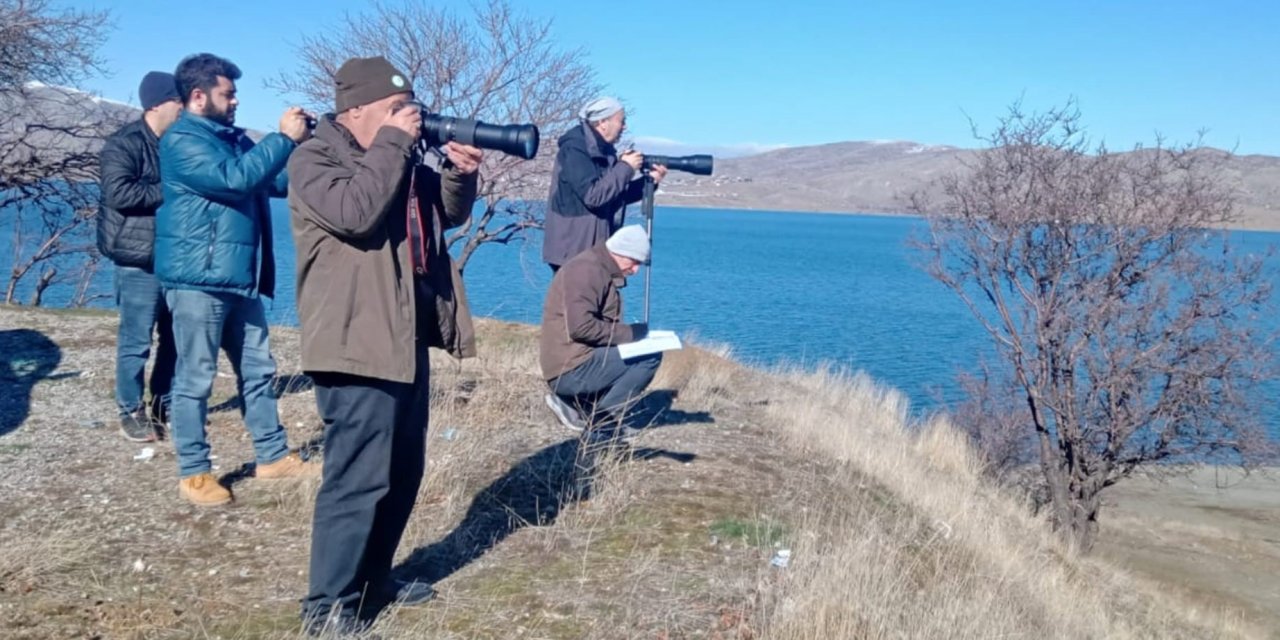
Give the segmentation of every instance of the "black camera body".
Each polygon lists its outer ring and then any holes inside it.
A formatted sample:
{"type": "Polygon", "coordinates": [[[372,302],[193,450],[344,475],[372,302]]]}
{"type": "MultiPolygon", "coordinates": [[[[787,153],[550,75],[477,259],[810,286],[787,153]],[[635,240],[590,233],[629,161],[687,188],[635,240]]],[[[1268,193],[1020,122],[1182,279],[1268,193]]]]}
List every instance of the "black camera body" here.
{"type": "Polygon", "coordinates": [[[644,154],[643,168],[647,170],[656,165],[663,165],[669,170],[681,171],[697,175],[711,175],[713,171],[713,156],[704,154],[700,154],[685,156],[669,156],[644,154]]]}
{"type": "Polygon", "coordinates": [[[421,140],[430,147],[437,147],[451,141],[486,149],[495,150],[528,160],[535,157],[539,147],[539,130],[535,124],[492,125],[481,121],[431,113],[423,104],[415,101],[406,104],[405,108],[418,108],[421,113],[421,140]]]}

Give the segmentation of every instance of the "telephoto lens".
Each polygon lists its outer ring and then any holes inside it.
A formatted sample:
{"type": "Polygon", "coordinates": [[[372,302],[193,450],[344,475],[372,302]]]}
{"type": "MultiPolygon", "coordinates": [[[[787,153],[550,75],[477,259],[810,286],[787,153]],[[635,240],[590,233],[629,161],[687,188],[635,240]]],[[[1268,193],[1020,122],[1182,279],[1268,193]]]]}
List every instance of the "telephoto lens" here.
{"type": "Polygon", "coordinates": [[[422,137],[429,146],[439,146],[451,141],[486,149],[495,150],[525,159],[531,159],[536,156],[539,146],[539,130],[535,124],[492,125],[481,121],[430,113],[422,103],[412,102],[407,106],[415,106],[422,111],[422,137]]]}
{"type": "Polygon", "coordinates": [[[644,154],[644,165],[646,169],[656,165],[663,165],[669,170],[681,171],[698,175],[711,175],[713,171],[713,156],[702,154],[683,156],[669,156],[644,154]]]}

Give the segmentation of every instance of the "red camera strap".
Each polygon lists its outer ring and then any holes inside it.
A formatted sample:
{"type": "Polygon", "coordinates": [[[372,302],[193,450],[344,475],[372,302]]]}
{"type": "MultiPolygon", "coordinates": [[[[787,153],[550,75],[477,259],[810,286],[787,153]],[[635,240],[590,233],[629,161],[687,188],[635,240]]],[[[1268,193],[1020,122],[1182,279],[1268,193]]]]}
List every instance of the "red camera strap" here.
{"type": "Polygon", "coordinates": [[[411,171],[410,187],[408,199],[406,220],[407,230],[407,238],[410,245],[411,259],[415,275],[424,277],[428,272],[429,241],[423,222],[423,217],[416,187],[416,169],[411,171]]]}

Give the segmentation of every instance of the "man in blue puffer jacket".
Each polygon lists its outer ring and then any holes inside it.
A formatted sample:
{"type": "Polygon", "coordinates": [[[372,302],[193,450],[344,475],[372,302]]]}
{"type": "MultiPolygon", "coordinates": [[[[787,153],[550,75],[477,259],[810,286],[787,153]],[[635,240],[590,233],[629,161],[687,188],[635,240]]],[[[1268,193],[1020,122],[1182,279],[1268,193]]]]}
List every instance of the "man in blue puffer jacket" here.
{"type": "Polygon", "coordinates": [[[245,423],[252,437],[259,479],[287,477],[313,472],[296,454],[289,451],[286,433],[280,424],[272,384],[276,368],[269,349],[267,321],[260,295],[273,297],[275,278],[269,198],[287,196],[286,163],[295,146],[310,136],[304,111],[294,106],[286,111],[280,121],[280,132],[267,135],[256,145],[233,123],[237,102],[235,82],[242,73],[233,63],[206,52],[184,58],[174,73],[185,112],[160,141],[159,153],[163,199],[156,221],[155,268],[173,317],[173,331],[178,354],[171,401],[171,431],[178,457],[180,495],[198,506],[230,503],[233,495],[213,477],[205,428],[208,400],[214,379],[219,345],[225,350],[237,375],[245,423]]]}

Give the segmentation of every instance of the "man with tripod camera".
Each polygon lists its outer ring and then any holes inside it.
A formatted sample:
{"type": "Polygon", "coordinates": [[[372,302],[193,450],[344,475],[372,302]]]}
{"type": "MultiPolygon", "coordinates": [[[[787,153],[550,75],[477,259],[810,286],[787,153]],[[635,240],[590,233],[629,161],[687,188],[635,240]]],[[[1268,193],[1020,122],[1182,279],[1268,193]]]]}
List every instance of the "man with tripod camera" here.
{"type": "Polygon", "coordinates": [[[359,609],[375,612],[390,600],[410,604],[428,600],[435,595],[429,584],[391,582],[392,559],[415,501],[424,469],[429,403],[429,346],[441,347],[457,358],[475,356],[474,334],[462,284],[444,244],[443,230],[463,224],[472,213],[482,150],[452,141],[444,145],[445,160],[438,172],[421,164],[422,113],[414,104],[410,80],[382,57],[348,59],[335,74],[335,112],[319,119],[312,139],[300,146],[289,162],[291,222],[297,251],[298,279],[297,298],[302,336],[302,366],[314,378],[318,408],[325,423],[323,481],[316,500],[312,537],[309,592],[303,603],[303,616],[312,630],[358,631],[365,625],[359,609]]]}
{"type": "MultiPolygon", "coordinates": [[[[626,111],[616,98],[602,97],[591,101],[579,111],[580,123],[561,136],[553,170],[544,231],[543,258],[553,273],[575,256],[603,242],[623,226],[625,205],[639,201],[643,196],[643,180],[632,180],[644,164],[644,155],[630,149],[619,156],[615,147],[626,127],[626,111]]],[[[667,170],[665,166],[654,165],[648,171],[655,185],[661,181],[667,170]]]]}

